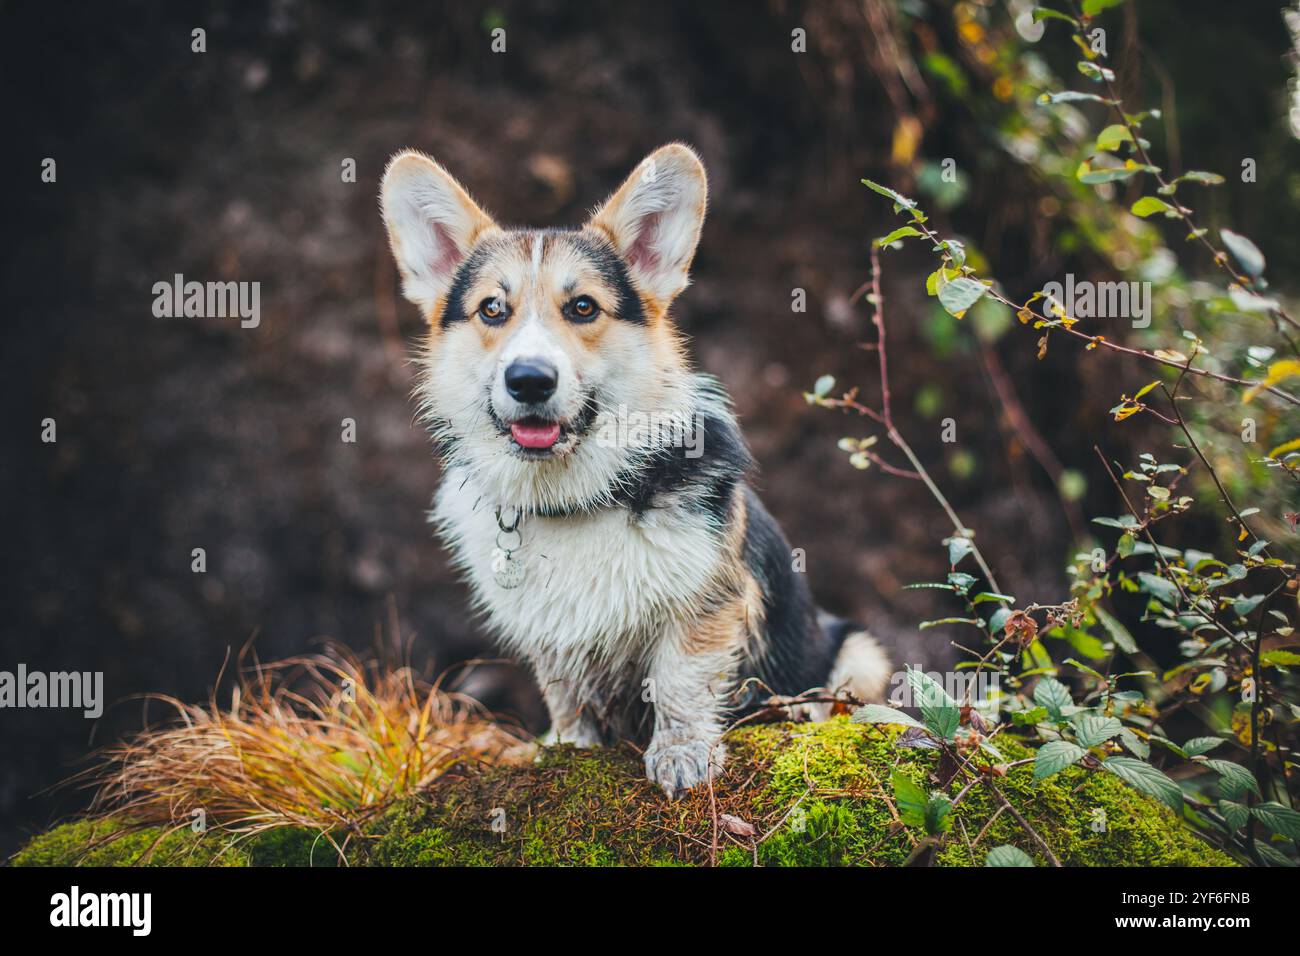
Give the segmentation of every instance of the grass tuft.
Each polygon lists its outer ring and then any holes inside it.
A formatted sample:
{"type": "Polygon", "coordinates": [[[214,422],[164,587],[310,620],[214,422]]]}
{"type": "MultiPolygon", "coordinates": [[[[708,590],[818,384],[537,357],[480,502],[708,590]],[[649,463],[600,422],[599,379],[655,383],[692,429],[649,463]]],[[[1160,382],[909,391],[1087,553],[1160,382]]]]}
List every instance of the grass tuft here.
{"type": "Polygon", "coordinates": [[[204,705],[188,704],[171,697],[150,695],[173,709],[175,717],[96,754],[93,766],[68,782],[96,789],[89,815],[131,823],[110,829],[86,851],[139,831],[161,832],[156,843],[179,831],[223,830],[231,838],[215,842],[224,853],[282,828],[314,832],[322,848],[331,847],[343,861],[350,842],[362,835],[368,823],[405,798],[428,787],[452,767],[530,762],[536,749],[519,729],[496,722],[475,701],[419,679],[409,667],[388,670],[341,653],[338,657],[304,656],[240,669],[228,706],[213,697],[204,705]]]}

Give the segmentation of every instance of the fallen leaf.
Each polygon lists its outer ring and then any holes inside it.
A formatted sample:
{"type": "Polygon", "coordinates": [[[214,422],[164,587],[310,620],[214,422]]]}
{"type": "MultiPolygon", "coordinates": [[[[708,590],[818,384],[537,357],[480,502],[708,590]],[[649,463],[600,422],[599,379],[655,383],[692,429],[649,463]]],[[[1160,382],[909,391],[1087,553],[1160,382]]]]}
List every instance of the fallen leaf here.
{"type": "Polygon", "coordinates": [[[758,833],[756,827],[751,823],[731,814],[721,814],[719,818],[719,825],[727,832],[737,836],[753,837],[758,833]]]}

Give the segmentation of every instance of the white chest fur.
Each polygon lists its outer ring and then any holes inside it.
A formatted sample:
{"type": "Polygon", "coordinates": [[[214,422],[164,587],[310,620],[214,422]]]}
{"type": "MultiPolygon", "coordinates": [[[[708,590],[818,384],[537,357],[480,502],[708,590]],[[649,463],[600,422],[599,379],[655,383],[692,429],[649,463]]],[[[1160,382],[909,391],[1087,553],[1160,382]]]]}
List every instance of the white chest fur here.
{"type": "Polygon", "coordinates": [[[468,576],[479,605],[510,650],[531,659],[544,656],[566,669],[584,669],[599,661],[606,667],[624,665],[643,655],[648,644],[665,635],[695,602],[717,571],[722,552],[717,533],[698,517],[667,510],[653,510],[634,522],[626,509],[608,509],[586,515],[555,518],[526,517],[519,525],[519,534],[502,537],[503,546],[515,549],[511,559],[525,561],[525,580],[516,588],[501,587],[493,573],[493,559],[499,560],[496,503],[484,496],[455,468],[445,475],[435,503],[434,518],[457,563],[468,576]]]}

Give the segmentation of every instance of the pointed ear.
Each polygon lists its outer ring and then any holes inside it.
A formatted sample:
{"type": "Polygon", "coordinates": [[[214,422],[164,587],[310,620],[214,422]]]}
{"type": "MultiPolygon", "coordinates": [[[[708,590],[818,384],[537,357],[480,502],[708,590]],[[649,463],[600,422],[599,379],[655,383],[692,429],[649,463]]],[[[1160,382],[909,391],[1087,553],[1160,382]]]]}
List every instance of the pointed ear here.
{"type": "Polygon", "coordinates": [[[669,144],[646,156],[624,183],[592,217],[587,226],[605,233],[628,264],[635,285],[664,308],[689,284],[689,268],[700,236],[707,200],[707,177],[703,166],[695,152],[684,144],[669,144]]]}
{"type": "Polygon", "coordinates": [[[384,175],[381,191],[381,207],[393,254],[403,279],[403,293],[428,316],[447,292],[457,269],[481,234],[495,225],[491,217],[478,206],[454,178],[442,166],[417,151],[404,151],[393,158],[384,175]]]}

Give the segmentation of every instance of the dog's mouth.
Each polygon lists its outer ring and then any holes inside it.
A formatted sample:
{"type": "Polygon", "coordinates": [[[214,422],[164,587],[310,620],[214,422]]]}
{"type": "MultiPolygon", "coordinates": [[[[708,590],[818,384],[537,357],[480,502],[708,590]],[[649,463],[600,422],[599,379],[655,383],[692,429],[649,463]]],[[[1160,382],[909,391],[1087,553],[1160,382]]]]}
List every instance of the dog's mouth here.
{"type": "Polygon", "coordinates": [[[534,417],[529,417],[509,424],[509,429],[511,437],[517,445],[524,449],[535,451],[549,450],[558,443],[562,430],[561,423],[534,417]]]}
{"type": "Polygon", "coordinates": [[[516,453],[526,458],[544,458],[572,450],[594,421],[597,411],[597,407],[594,396],[589,396],[580,411],[572,420],[563,421],[532,415],[510,422],[503,421],[492,409],[490,414],[499,432],[504,436],[508,436],[516,453]]]}

